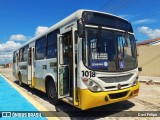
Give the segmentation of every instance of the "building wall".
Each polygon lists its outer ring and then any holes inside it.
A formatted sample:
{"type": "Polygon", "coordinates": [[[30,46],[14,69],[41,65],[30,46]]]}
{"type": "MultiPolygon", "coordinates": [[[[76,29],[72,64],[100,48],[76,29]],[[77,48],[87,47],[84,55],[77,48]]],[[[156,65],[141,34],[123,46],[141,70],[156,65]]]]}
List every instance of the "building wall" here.
{"type": "Polygon", "coordinates": [[[160,45],[160,42],[156,42],[158,43],[150,44],[153,45],[160,45]]]}
{"type": "Polygon", "coordinates": [[[142,67],[142,71],[140,73],[141,76],[149,76],[160,77],[160,46],[139,46],[137,47],[138,51],[138,61],[139,67],[142,67]]]}
{"type": "Polygon", "coordinates": [[[9,63],[8,65],[7,63],[5,67],[8,68],[12,68],[12,63],[9,63]]]}

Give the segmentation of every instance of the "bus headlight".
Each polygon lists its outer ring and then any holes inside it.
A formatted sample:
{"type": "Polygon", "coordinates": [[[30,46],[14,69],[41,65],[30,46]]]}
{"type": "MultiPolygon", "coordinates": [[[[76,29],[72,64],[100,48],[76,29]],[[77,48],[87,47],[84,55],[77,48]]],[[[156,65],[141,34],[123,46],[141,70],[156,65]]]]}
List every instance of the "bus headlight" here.
{"type": "Polygon", "coordinates": [[[93,81],[89,81],[89,86],[93,86],[94,82],[93,84],[93,81]]]}
{"type": "Polygon", "coordinates": [[[92,80],[87,78],[83,78],[83,83],[87,86],[89,90],[94,91],[103,91],[103,89],[99,86],[101,85],[99,85],[95,82],[92,80]]]}
{"type": "Polygon", "coordinates": [[[98,91],[99,87],[96,85],[92,87],[94,88],[93,89],[96,91],[98,91]]]}
{"type": "Polygon", "coordinates": [[[138,76],[137,76],[134,81],[132,86],[133,86],[137,85],[138,81],[138,76]]]}

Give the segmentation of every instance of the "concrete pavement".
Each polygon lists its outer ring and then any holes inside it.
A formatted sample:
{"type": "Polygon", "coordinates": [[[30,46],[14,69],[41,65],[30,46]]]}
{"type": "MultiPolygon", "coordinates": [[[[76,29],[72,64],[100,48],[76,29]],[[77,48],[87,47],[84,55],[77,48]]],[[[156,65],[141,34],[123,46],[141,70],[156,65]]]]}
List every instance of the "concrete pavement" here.
{"type": "Polygon", "coordinates": [[[160,84],[160,77],[156,77],[148,76],[139,76],[139,81],[142,82],[146,82],[144,83],[151,82],[154,84],[160,84]]]}

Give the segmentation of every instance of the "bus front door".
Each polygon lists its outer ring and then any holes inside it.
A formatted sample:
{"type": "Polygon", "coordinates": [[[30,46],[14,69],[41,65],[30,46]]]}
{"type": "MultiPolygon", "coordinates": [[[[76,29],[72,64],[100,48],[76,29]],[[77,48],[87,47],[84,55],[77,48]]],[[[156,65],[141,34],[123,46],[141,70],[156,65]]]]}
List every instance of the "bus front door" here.
{"type": "Polygon", "coordinates": [[[58,91],[58,98],[63,98],[65,97],[70,98],[70,102],[75,105],[78,105],[77,94],[78,90],[77,92],[76,71],[76,62],[74,62],[78,59],[76,59],[77,55],[75,55],[75,32],[76,30],[72,28],[72,30],[62,35],[58,35],[58,39],[57,44],[58,48],[57,52],[58,51],[58,85],[57,89],[58,91]]]}
{"type": "Polygon", "coordinates": [[[63,38],[65,37],[61,35],[58,35],[58,39],[57,44],[58,42],[57,46],[58,44],[58,61],[57,59],[58,63],[58,87],[57,85],[58,91],[58,98],[62,98],[70,96],[69,95],[69,72],[68,59],[69,61],[68,54],[68,43],[67,39],[63,38]]]}

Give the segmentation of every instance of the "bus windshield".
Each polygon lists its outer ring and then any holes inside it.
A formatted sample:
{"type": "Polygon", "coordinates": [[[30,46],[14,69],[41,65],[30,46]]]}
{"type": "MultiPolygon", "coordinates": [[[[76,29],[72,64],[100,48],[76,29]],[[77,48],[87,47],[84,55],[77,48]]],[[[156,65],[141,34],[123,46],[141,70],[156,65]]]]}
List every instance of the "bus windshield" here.
{"type": "Polygon", "coordinates": [[[137,67],[136,50],[136,45],[134,36],[131,34],[111,30],[107,30],[101,29],[103,30],[88,28],[86,30],[86,36],[84,40],[83,38],[83,61],[86,67],[90,68],[89,69],[101,71],[122,71],[136,68],[137,67]]]}

